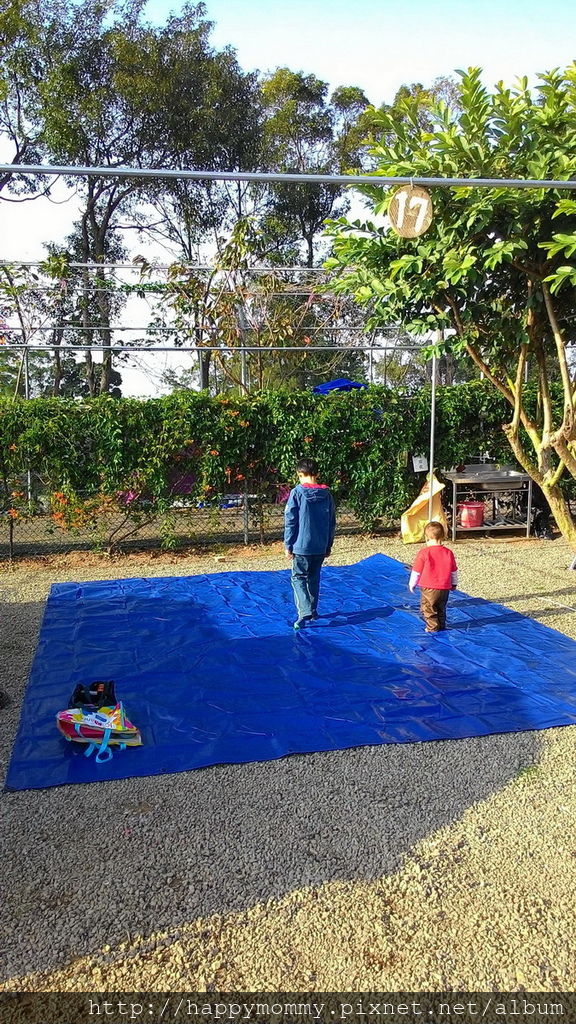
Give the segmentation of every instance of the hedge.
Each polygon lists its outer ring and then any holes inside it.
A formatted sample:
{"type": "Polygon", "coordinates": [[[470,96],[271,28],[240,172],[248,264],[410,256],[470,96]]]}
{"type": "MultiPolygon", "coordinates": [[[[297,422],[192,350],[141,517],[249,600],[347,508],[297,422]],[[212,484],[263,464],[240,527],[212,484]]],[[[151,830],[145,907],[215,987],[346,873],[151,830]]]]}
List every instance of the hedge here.
{"type": "MultiPolygon", "coordinates": [[[[105,511],[120,509],[137,521],[142,514],[161,514],[178,498],[183,502],[216,504],[222,494],[245,491],[273,498],[280,483],[293,483],[295,461],[306,454],[319,460],[323,480],[332,487],[337,500],[345,500],[365,528],[372,528],[379,519],[396,520],[422,486],[423,476],[413,473],[410,455],[429,452],[430,387],[411,397],[378,385],[366,390],[317,396],[310,393],[268,391],[244,397],[211,397],[205,392],[179,392],[156,399],[115,399],[104,397],[82,401],[59,399],[0,400],[0,467],[3,511],[14,520],[33,511],[23,484],[29,470],[59,526],[78,527],[105,511]]],[[[437,389],[436,466],[453,466],[487,450],[496,461],[510,461],[511,454],[500,426],[509,415],[508,407],[487,382],[481,381],[437,389]]]]}

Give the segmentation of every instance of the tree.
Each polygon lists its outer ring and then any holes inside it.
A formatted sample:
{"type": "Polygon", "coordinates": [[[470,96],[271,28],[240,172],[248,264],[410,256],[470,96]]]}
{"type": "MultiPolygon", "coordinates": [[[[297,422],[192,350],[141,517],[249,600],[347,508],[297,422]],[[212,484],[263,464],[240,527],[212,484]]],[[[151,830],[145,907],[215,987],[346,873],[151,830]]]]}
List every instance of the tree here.
{"type": "MultiPolygon", "coordinates": [[[[0,266],[0,345],[7,347],[0,350],[0,394],[15,397],[59,396],[82,397],[95,394],[103,369],[100,364],[87,365],[66,349],[66,344],[77,344],[81,337],[81,330],[76,326],[83,303],[83,297],[69,265],[68,254],[51,247],[51,255],[36,268],[18,264],[0,266]],[[9,349],[10,345],[26,346],[21,349],[9,349]]],[[[110,394],[120,397],[121,375],[112,370],[110,394]]],[[[119,299],[116,294],[111,297],[112,308],[118,307],[119,299]]],[[[97,304],[93,296],[93,308],[97,304]]]]}
{"type": "MultiPolygon", "coordinates": [[[[151,335],[170,324],[176,345],[186,349],[187,344],[200,347],[200,388],[209,388],[209,367],[212,362],[223,386],[243,391],[264,389],[280,385],[294,389],[308,387],[337,373],[363,376],[364,355],[361,351],[319,352],[322,345],[340,345],[348,331],[357,339],[361,331],[358,324],[359,311],[349,302],[319,294],[311,275],[296,272],[282,273],[273,267],[266,273],[254,273],[250,262],[255,258],[260,264],[269,241],[253,218],[245,218],[236,225],[229,240],[207,270],[176,262],[170,266],[165,284],[153,286],[160,299],[148,331],[151,335]],[[278,347],[293,348],[297,351],[278,351],[278,347]],[[242,353],[243,348],[257,351],[242,353]]],[[[199,386],[196,371],[168,372],[163,382],[176,389],[199,386]]],[[[157,272],[140,257],[143,290],[151,298],[145,280],[157,272]]]]}
{"type": "MultiPolygon", "coordinates": [[[[334,290],[353,293],[359,303],[373,303],[372,324],[396,319],[420,336],[436,329],[452,328],[437,351],[465,353],[508,403],[511,419],[502,426],[517,461],[542,489],[563,535],[576,546],[576,527],[560,482],[567,473],[576,479],[576,382],[568,354],[575,308],[573,288],[560,288],[562,279],[576,282],[575,246],[565,248],[570,215],[559,189],[445,187],[434,191],[434,219],[428,233],[414,240],[404,240],[371,224],[337,222],[331,228],[334,254],[327,264],[335,273],[334,290]]],[[[482,85],[478,68],[461,74],[458,115],[443,102],[430,105],[431,130],[424,129],[417,117],[381,111],[376,118],[383,141],[371,147],[380,174],[470,178],[569,179],[576,175],[576,69],[576,65],[539,76],[535,94],[522,78],[512,90],[499,83],[492,94],[482,85]]],[[[391,191],[369,186],[364,191],[378,213],[387,211],[391,191]]]]}
{"type": "MultiPolygon", "coordinates": [[[[174,52],[172,71],[180,96],[188,99],[188,110],[181,111],[179,121],[172,126],[173,150],[168,165],[179,169],[197,167],[207,170],[255,170],[259,165],[261,146],[261,109],[259,83],[256,73],[244,73],[231,50],[192,55],[181,44],[174,52]]],[[[174,284],[175,275],[185,279],[189,302],[181,300],[179,314],[185,314],[187,323],[179,337],[189,336],[188,327],[193,327],[192,341],[199,346],[198,359],[201,388],[207,388],[211,361],[211,347],[204,345],[205,337],[201,324],[206,323],[213,274],[196,271],[185,265],[211,263],[214,255],[222,252],[246,205],[261,197],[263,187],[210,181],[164,180],[147,186],[145,192],[146,204],[138,212],[138,222],[141,232],[161,242],[183,270],[171,273],[169,287],[174,284]]]]}
{"type": "Polygon", "coordinates": [[[0,392],[5,395],[28,397],[38,393],[42,386],[39,382],[44,381],[50,370],[50,353],[46,351],[36,351],[36,347],[44,345],[58,305],[58,297],[47,292],[42,275],[36,268],[14,265],[2,265],[0,269],[0,342],[3,346],[16,345],[25,346],[21,349],[6,349],[0,353],[0,392]]]}
{"type": "MultiPolygon", "coordinates": [[[[204,5],[185,5],[179,17],[171,16],[163,27],[155,28],[143,21],[144,0],[113,0],[105,5],[93,0],[85,0],[73,7],[61,32],[61,59],[54,63],[41,88],[43,141],[54,160],[91,166],[141,166],[178,167],[190,160],[202,167],[207,160],[223,160],[233,115],[228,95],[242,77],[228,50],[217,56],[209,45],[210,22],[206,21],[204,5]],[[212,137],[218,125],[217,145],[212,137]]],[[[82,202],[79,226],[82,262],[106,263],[117,231],[141,223],[135,209],[138,203],[163,191],[156,185],[147,186],[140,180],[93,175],[76,183],[82,202]],[[128,218],[129,224],[120,222],[121,214],[128,218]]],[[[112,341],[108,275],[104,267],[93,274],[85,273],[86,307],[91,293],[96,296],[101,343],[104,349],[100,391],[108,391],[111,383],[112,341]]],[[[190,229],[204,228],[202,219],[190,229]]]]}
{"type": "MultiPolygon", "coordinates": [[[[161,34],[161,45],[166,51],[165,62],[170,65],[173,94],[166,104],[164,133],[171,141],[166,166],[175,169],[201,168],[208,171],[256,170],[259,165],[262,141],[260,88],[257,73],[242,71],[233,50],[228,47],[219,52],[211,48],[208,39],[211,23],[204,21],[196,24],[189,13],[183,17],[171,19],[161,34]]],[[[139,224],[143,230],[166,244],[178,259],[200,262],[200,247],[207,241],[218,250],[221,239],[244,213],[242,201],[246,186],[208,181],[164,180],[145,186],[146,201],[161,217],[151,219],[148,207],[140,211],[139,224]]],[[[193,9],[195,17],[205,9],[200,6],[193,9]]]]}
{"type": "MultiPolygon", "coordinates": [[[[64,4],[49,0],[42,5],[34,0],[10,0],[0,12],[0,149],[3,163],[38,163],[40,126],[38,118],[38,90],[51,58],[51,44],[56,33],[59,20],[65,10],[64,4]]],[[[0,175],[0,192],[5,199],[8,185],[12,192],[23,193],[23,198],[31,198],[35,192],[36,182],[29,177],[19,176],[10,170],[0,175]]]]}
{"type": "MultiPolygon", "coordinates": [[[[359,87],[339,87],[333,93],[328,103],[328,84],[313,76],[280,68],[262,82],[262,97],[266,118],[264,130],[266,167],[278,171],[296,173],[339,173],[358,164],[361,137],[357,129],[358,119],[368,105],[368,101],[359,87]]],[[[335,210],[335,205],[344,192],[343,186],[324,184],[276,186],[271,190],[267,230],[276,229],[284,246],[293,251],[295,240],[304,241],[306,266],[313,267],[315,259],[315,241],[326,220],[335,210]]]]}
{"type": "Polygon", "coordinates": [[[381,140],[383,132],[383,125],[387,123],[380,118],[382,114],[409,120],[417,120],[423,130],[433,130],[433,118],[430,113],[435,104],[442,102],[456,115],[460,105],[458,82],[450,77],[442,76],[435,79],[431,86],[425,88],[422,83],[403,84],[397,91],[391,104],[384,104],[377,110],[371,106],[360,116],[359,127],[363,138],[370,137],[374,141],[381,140]]]}

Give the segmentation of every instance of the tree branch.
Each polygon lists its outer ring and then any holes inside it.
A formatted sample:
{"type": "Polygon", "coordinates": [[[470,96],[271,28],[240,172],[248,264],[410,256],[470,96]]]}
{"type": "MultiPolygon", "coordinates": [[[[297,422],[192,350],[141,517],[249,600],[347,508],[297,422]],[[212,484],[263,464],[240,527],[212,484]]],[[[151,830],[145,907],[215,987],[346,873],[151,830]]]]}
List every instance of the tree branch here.
{"type": "Polygon", "coordinates": [[[565,343],[556,316],[550,292],[546,282],[542,282],[542,289],[548,317],[555,341],[564,394],[564,413],[561,425],[550,437],[550,444],[554,446],[560,440],[570,440],[574,435],[575,420],[573,403],[574,391],[567,362],[565,343]]]}
{"type": "Polygon", "coordinates": [[[511,429],[516,437],[518,434],[522,412],[523,383],[527,352],[527,345],[521,344],[515,381],[514,386],[514,412],[511,424],[511,429]]]}
{"type": "Polygon", "coordinates": [[[571,451],[569,446],[563,439],[559,439],[554,446],[555,450],[570,474],[576,478],[576,455],[571,451]]]}

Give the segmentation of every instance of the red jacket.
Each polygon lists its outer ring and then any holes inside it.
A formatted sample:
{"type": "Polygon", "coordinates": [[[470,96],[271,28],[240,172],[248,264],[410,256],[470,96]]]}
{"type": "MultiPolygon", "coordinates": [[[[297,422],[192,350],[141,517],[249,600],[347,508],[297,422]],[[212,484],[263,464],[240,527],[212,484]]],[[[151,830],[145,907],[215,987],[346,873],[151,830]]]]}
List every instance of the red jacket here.
{"type": "Polygon", "coordinates": [[[457,566],[453,552],[448,548],[440,544],[427,546],[419,551],[415,559],[412,572],[417,575],[416,585],[424,588],[448,590],[457,585],[457,566]]]}

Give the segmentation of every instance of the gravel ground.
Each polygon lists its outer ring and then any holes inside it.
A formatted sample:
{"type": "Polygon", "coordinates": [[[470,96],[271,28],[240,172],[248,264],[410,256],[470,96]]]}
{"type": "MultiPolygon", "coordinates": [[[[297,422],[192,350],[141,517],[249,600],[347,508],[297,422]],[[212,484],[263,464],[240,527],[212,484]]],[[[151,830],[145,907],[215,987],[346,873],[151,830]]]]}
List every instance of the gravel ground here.
{"type": "MultiPolygon", "coordinates": [[[[576,887],[575,784],[576,727],[436,743],[374,747],[292,757],[260,764],[226,765],[189,773],[1,795],[4,894],[0,926],[0,991],[171,990],[481,990],[502,989],[575,990],[574,891],[576,887]]],[[[19,707],[49,586],[58,581],[286,567],[280,545],[197,555],[132,555],[114,563],[90,554],[4,568],[0,579],[2,622],[0,687],[11,697],[10,706],[0,712],[0,758],[5,769],[19,715],[19,707]]],[[[471,594],[496,600],[576,639],[576,578],[565,569],[572,557],[564,542],[465,539],[456,544],[462,587],[471,594]]],[[[336,542],[332,564],[348,564],[379,550],[407,562],[415,552],[398,541],[349,537],[336,542]]]]}

